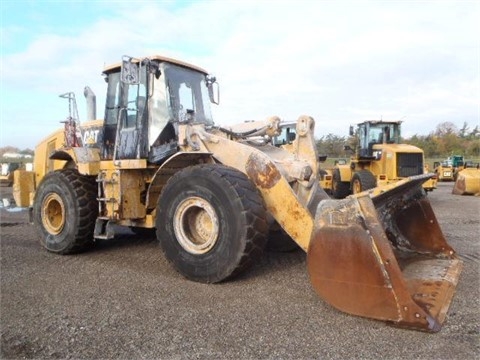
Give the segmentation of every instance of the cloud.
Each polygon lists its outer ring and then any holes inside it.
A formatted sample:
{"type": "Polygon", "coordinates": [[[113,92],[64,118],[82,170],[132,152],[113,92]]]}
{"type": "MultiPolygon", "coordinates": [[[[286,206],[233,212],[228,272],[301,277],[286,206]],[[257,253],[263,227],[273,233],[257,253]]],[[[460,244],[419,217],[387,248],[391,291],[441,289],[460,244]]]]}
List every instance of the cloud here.
{"type": "MultiPolygon", "coordinates": [[[[433,130],[438,122],[453,121],[459,128],[466,120],[471,127],[479,124],[480,68],[480,5],[476,2],[348,2],[299,1],[237,1],[97,3],[100,8],[81,26],[62,32],[55,32],[55,22],[48,28],[39,28],[22,49],[2,55],[2,94],[7,95],[2,106],[2,131],[8,135],[0,140],[2,146],[16,132],[4,119],[16,117],[33,127],[18,141],[29,147],[58,126],[56,121],[66,116],[66,105],[56,97],[65,91],[76,91],[79,104],[80,116],[84,119],[83,86],[88,85],[96,92],[99,117],[103,114],[105,84],[100,76],[104,65],[120,61],[122,55],[143,56],[157,53],[194,63],[211,71],[217,76],[221,86],[221,106],[214,108],[216,122],[223,125],[250,119],[262,119],[274,114],[291,121],[302,114],[312,115],[317,121],[317,137],[329,133],[346,135],[349,125],[368,119],[404,119],[404,134],[425,134],[433,130]],[[26,94],[21,102],[7,94],[26,94]],[[50,124],[41,130],[37,124],[50,124]],[[31,110],[36,109],[33,121],[31,110]]],[[[16,25],[2,30],[2,40],[27,31],[16,25]]]]}

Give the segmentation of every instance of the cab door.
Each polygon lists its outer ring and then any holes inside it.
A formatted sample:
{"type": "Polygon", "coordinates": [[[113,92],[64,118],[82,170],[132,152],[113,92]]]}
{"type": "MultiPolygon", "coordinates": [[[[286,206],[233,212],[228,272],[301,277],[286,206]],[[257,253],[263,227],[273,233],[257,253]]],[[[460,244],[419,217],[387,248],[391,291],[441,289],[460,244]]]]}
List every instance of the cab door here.
{"type": "Polygon", "coordinates": [[[134,84],[126,84],[122,83],[123,93],[123,103],[120,108],[116,144],[115,159],[137,159],[146,157],[145,146],[147,138],[147,128],[146,124],[147,114],[147,101],[146,87],[144,83],[134,84]]]}
{"type": "Polygon", "coordinates": [[[141,159],[147,157],[148,147],[148,128],[147,124],[148,118],[148,83],[148,66],[143,66],[137,62],[133,62],[131,58],[125,58],[122,62],[121,72],[119,77],[117,77],[117,86],[112,85],[112,92],[111,97],[116,99],[117,104],[115,108],[113,125],[112,130],[115,129],[113,159],[141,159]]]}

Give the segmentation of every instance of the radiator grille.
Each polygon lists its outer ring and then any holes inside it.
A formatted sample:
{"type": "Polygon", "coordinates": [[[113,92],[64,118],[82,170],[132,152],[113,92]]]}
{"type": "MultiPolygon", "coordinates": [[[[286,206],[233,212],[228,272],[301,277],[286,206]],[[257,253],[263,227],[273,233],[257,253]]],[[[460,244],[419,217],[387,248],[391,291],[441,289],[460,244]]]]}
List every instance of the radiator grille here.
{"type": "Polygon", "coordinates": [[[424,170],[423,163],[423,157],[421,153],[397,153],[397,177],[406,177],[423,174],[424,170]]]}

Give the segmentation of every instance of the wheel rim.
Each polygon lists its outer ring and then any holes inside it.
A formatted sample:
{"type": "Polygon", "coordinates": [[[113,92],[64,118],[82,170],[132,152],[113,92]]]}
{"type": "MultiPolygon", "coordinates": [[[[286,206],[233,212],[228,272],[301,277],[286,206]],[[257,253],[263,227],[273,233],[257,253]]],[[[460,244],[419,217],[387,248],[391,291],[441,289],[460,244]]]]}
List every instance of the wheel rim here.
{"type": "Polygon", "coordinates": [[[181,202],[176,209],[174,217],[174,229],[176,237],[180,245],[188,252],[194,254],[203,254],[211,250],[217,242],[219,227],[219,219],[212,205],[207,201],[198,197],[189,197],[181,202]]]}
{"type": "Polygon", "coordinates": [[[352,190],[354,194],[362,192],[362,187],[360,181],[357,179],[356,178],[353,182],[352,190]]]}
{"type": "Polygon", "coordinates": [[[49,193],[45,198],[43,202],[42,211],[42,221],[45,228],[50,234],[56,235],[60,233],[63,229],[65,222],[65,209],[63,201],[59,195],[55,193],[49,193]]]}

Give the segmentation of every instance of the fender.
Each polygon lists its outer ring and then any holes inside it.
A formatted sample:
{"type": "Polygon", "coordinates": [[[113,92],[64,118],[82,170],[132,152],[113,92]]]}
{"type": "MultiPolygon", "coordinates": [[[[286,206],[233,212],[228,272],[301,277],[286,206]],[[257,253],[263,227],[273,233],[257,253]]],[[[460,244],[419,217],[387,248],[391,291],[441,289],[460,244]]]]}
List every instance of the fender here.
{"type": "Polygon", "coordinates": [[[178,171],[195,163],[201,164],[202,163],[212,163],[219,162],[214,159],[212,152],[206,152],[200,151],[195,153],[189,152],[178,152],[172,156],[160,166],[153,176],[150,185],[148,186],[146,198],[146,206],[148,210],[152,210],[156,208],[161,191],[168,180],[172,176],[178,171]]]}
{"type": "Polygon", "coordinates": [[[72,148],[62,148],[54,151],[50,154],[49,159],[56,160],[72,161],[76,166],[80,174],[85,175],[98,175],[100,168],[100,151],[98,148],[82,147],[74,147],[72,148]]]}

